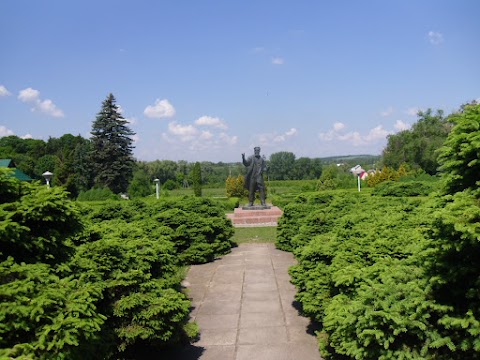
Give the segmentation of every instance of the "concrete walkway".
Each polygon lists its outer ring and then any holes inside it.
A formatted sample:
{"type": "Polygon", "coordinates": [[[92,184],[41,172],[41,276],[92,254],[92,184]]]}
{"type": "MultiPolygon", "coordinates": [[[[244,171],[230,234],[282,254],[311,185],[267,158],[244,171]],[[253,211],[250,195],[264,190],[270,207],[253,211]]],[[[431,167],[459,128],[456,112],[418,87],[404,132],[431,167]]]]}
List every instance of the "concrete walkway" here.
{"type": "Polygon", "coordinates": [[[208,264],[192,266],[184,282],[193,306],[191,317],[200,327],[200,339],[192,345],[176,353],[172,359],[231,360],[321,360],[318,350],[317,342],[308,319],[300,316],[297,309],[298,305],[294,300],[295,288],[289,281],[288,269],[295,261],[292,254],[275,249],[274,244],[242,244],[224,257],[208,264]]]}

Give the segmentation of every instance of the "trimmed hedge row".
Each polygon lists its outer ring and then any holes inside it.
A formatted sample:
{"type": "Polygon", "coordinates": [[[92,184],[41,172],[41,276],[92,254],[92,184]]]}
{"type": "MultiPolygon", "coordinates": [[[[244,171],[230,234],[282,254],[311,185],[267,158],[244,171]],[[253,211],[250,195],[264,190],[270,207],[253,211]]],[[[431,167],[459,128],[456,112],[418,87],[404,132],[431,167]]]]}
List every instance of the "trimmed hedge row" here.
{"type": "MultiPolygon", "coordinates": [[[[160,349],[166,346],[191,339],[197,335],[197,325],[188,323],[190,303],[181,286],[187,264],[206,262],[228,252],[232,245],[233,228],[222,207],[207,199],[188,197],[178,200],[169,200],[147,203],[140,201],[108,202],[103,205],[71,202],[60,188],[48,189],[44,186],[15,184],[15,194],[0,206],[0,358],[23,359],[37,359],[134,358],[140,349],[153,348],[160,349]]],[[[5,183],[7,191],[11,186],[11,180],[0,176],[0,186],[5,183]]]]}
{"type": "Polygon", "coordinates": [[[459,258],[455,261],[450,250],[445,253],[445,238],[455,233],[462,238],[478,238],[478,226],[474,229],[472,221],[480,212],[472,197],[466,204],[464,199],[456,218],[455,230],[450,227],[454,224],[449,205],[441,198],[420,199],[415,197],[380,197],[362,193],[326,192],[297,197],[296,201],[284,208],[284,215],[279,221],[277,247],[293,252],[299,263],[290,269],[292,280],[298,290],[296,298],[302,305],[303,313],[318,322],[320,330],[317,334],[322,355],[326,358],[339,359],[480,359],[480,327],[476,302],[468,300],[480,278],[473,259],[478,252],[471,246],[470,254],[463,255],[469,265],[461,267],[459,258]],[[461,268],[464,273],[463,285],[447,280],[456,273],[455,281],[460,278],[461,268]],[[463,302],[463,309],[457,308],[463,302]]]}

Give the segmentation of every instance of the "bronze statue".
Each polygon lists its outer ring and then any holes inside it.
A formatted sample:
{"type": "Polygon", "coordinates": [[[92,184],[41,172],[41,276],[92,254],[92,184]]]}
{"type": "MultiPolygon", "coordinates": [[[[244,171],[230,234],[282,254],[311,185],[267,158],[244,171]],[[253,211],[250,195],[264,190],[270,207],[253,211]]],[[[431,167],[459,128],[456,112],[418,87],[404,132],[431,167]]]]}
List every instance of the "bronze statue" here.
{"type": "Polygon", "coordinates": [[[245,187],[249,192],[249,207],[253,206],[256,191],[258,188],[261,205],[266,207],[265,198],[265,188],[263,176],[263,172],[267,170],[266,162],[264,158],[260,156],[260,147],[254,147],[254,155],[246,159],[244,153],[242,153],[242,159],[244,166],[248,167],[246,176],[245,181],[245,187]]]}

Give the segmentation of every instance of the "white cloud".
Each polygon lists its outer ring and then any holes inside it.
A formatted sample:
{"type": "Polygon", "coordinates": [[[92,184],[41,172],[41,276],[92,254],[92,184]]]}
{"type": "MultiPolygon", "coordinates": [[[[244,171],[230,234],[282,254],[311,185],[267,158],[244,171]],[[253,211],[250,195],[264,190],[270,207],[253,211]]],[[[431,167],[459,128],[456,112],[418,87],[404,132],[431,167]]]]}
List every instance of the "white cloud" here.
{"type": "Polygon", "coordinates": [[[385,110],[380,112],[380,116],[385,117],[387,117],[393,114],[394,110],[393,107],[389,106],[391,107],[389,107],[385,110]]]}
{"type": "Polygon", "coordinates": [[[11,94],[4,85],[0,85],[0,97],[8,96],[12,95],[11,94]]]}
{"type": "Polygon", "coordinates": [[[222,129],[226,129],[228,128],[224,121],[223,121],[217,117],[205,116],[203,116],[199,118],[195,121],[196,126],[197,125],[209,126],[216,127],[222,129]]]}
{"type": "Polygon", "coordinates": [[[407,123],[401,120],[397,120],[394,126],[395,129],[399,131],[401,131],[409,129],[411,127],[410,124],[407,123]]]}
{"type": "Polygon", "coordinates": [[[54,103],[49,99],[45,99],[47,100],[40,101],[37,105],[39,110],[44,113],[51,115],[54,117],[63,117],[64,115],[62,110],[58,109],[54,103]]]}
{"type": "Polygon", "coordinates": [[[235,145],[238,141],[238,137],[236,136],[230,136],[227,134],[222,132],[221,134],[220,132],[219,139],[224,143],[230,145],[235,145]]]}
{"type": "Polygon", "coordinates": [[[434,31],[429,31],[427,37],[428,35],[428,39],[431,44],[436,45],[443,43],[444,40],[443,35],[442,33],[434,31]]]}
{"type": "Polygon", "coordinates": [[[13,131],[10,130],[4,126],[0,125],[0,137],[10,136],[11,135],[15,135],[13,131]]]}
{"type": "Polygon", "coordinates": [[[31,139],[34,137],[30,134],[26,134],[26,135],[20,137],[23,139],[31,139]]]}
{"type": "Polygon", "coordinates": [[[202,131],[199,137],[199,138],[204,140],[208,140],[212,139],[214,135],[209,131],[202,131]]]}
{"type": "Polygon", "coordinates": [[[318,134],[319,138],[324,141],[332,141],[334,139],[335,135],[334,130],[331,130],[327,132],[322,132],[318,134]]]}
{"type": "Polygon", "coordinates": [[[350,143],[354,146],[360,146],[364,144],[365,144],[365,142],[359,132],[355,131],[356,132],[350,132],[343,135],[336,134],[336,139],[338,140],[345,141],[350,143]]]}
{"type": "Polygon", "coordinates": [[[138,124],[138,120],[134,117],[129,117],[131,118],[125,118],[125,119],[129,125],[134,125],[138,124]]]}
{"type": "Polygon", "coordinates": [[[145,108],[144,112],[145,116],[152,118],[167,118],[172,117],[174,116],[176,112],[174,108],[171,104],[167,99],[162,99],[164,100],[157,99],[154,105],[149,105],[145,108]]]}
{"type": "Polygon", "coordinates": [[[273,58],[272,58],[271,62],[273,63],[271,64],[278,65],[283,65],[284,63],[284,59],[280,57],[275,57],[273,58]]]}
{"type": "Polygon", "coordinates": [[[181,142],[189,141],[195,138],[195,137],[198,133],[198,129],[197,129],[192,125],[182,125],[175,122],[170,122],[168,125],[168,129],[171,134],[178,137],[181,142]]]}
{"type": "Polygon", "coordinates": [[[34,111],[38,111],[54,117],[63,117],[64,115],[63,111],[60,109],[49,99],[42,100],[40,97],[40,92],[32,88],[27,88],[20,91],[18,97],[19,100],[25,103],[29,103],[33,106],[31,110],[34,111]]]}
{"type": "Polygon", "coordinates": [[[391,132],[384,129],[382,125],[379,125],[374,128],[370,130],[368,134],[365,137],[365,142],[369,142],[373,141],[374,142],[378,140],[382,140],[386,138],[391,132]]]}
{"type": "Polygon", "coordinates": [[[344,124],[338,122],[333,124],[333,128],[326,132],[322,132],[318,134],[319,139],[326,142],[337,141],[342,141],[347,142],[354,146],[364,146],[379,142],[385,140],[387,136],[394,132],[384,129],[383,125],[379,125],[369,130],[367,134],[362,134],[358,131],[342,132],[346,128],[344,124]]]}
{"type": "Polygon", "coordinates": [[[39,100],[40,92],[37,90],[31,88],[27,88],[27,89],[22,90],[19,92],[18,99],[23,102],[34,102],[39,100]]]}
{"type": "Polygon", "coordinates": [[[255,53],[262,53],[266,51],[267,50],[263,47],[259,46],[260,47],[256,47],[251,50],[255,53]]]}
{"type": "Polygon", "coordinates": [[[263,133],[255,135],[254,140],[254,146],[268,146],[272,144],[273,143],[281,143],[285,142],[290,138],[298,134],[298,130],[295,128],[291,128],[282,134],[278,134],[277,132],[267,133],[263,133]]]}
{"type": "Polygon", "coordinates": [[[285,142],[288,138],[293,136],[297,134],[297,129],[295,128],[291,128],[291,129],[280,135],[276,135],[272,134],[273,138],[273,141],[278,143],[279,142],[285,142]]]}
{"type": "Polygon", "coordinates": [[[412,108],[408,108],[405,112],[407,115],[412,116],[417,116],[418,112],[422,110],[418,107],[410,107],[412,108]]]}
{"type": "Polygon", "coordinates": [[[297,134],[297,130],[296,128],[292,128],[286,132],[285,135],[289,136],[293,136],[293,135],[297,134]]]}
{"type": "Polygon", "coordinates": [[[225,146],[235,145],[238,140],[237,136],[229,136],[224,130],[228,127],[221,119],[208,116],[202,116],[192,124],[180,124],[174,121],[168,124],[168,131],[162,134],[162,138],[169,144],[171,149],[182,147],[185,150],[193,152],[198,156],[201,153],[216,151],[220,149],[225,150],[225,146]],[[203,126],[209,126],[207,130],[199,129],[203,126]]]}

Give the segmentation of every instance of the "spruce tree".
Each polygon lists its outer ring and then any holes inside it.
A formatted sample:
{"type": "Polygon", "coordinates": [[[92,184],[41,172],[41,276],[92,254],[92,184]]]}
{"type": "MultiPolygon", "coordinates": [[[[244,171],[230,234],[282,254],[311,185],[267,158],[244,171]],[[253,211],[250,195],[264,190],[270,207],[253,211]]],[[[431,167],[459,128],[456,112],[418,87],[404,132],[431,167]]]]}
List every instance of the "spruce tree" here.
{"type": "Polygon", "coordinates": [[[133,145],[132,147],[133,139],[130,137],[135,134],[127,125],[127,121],[121,115],[116,104],[116,98],[110,93],[102,104],[102,108],[92,125],[91,138],[92,144],[91,161],[94,174],[94,185],[101,187],[108,187],[115,193],[125,192],[133,175],[134,159],[132,153],[133,145]]]}

